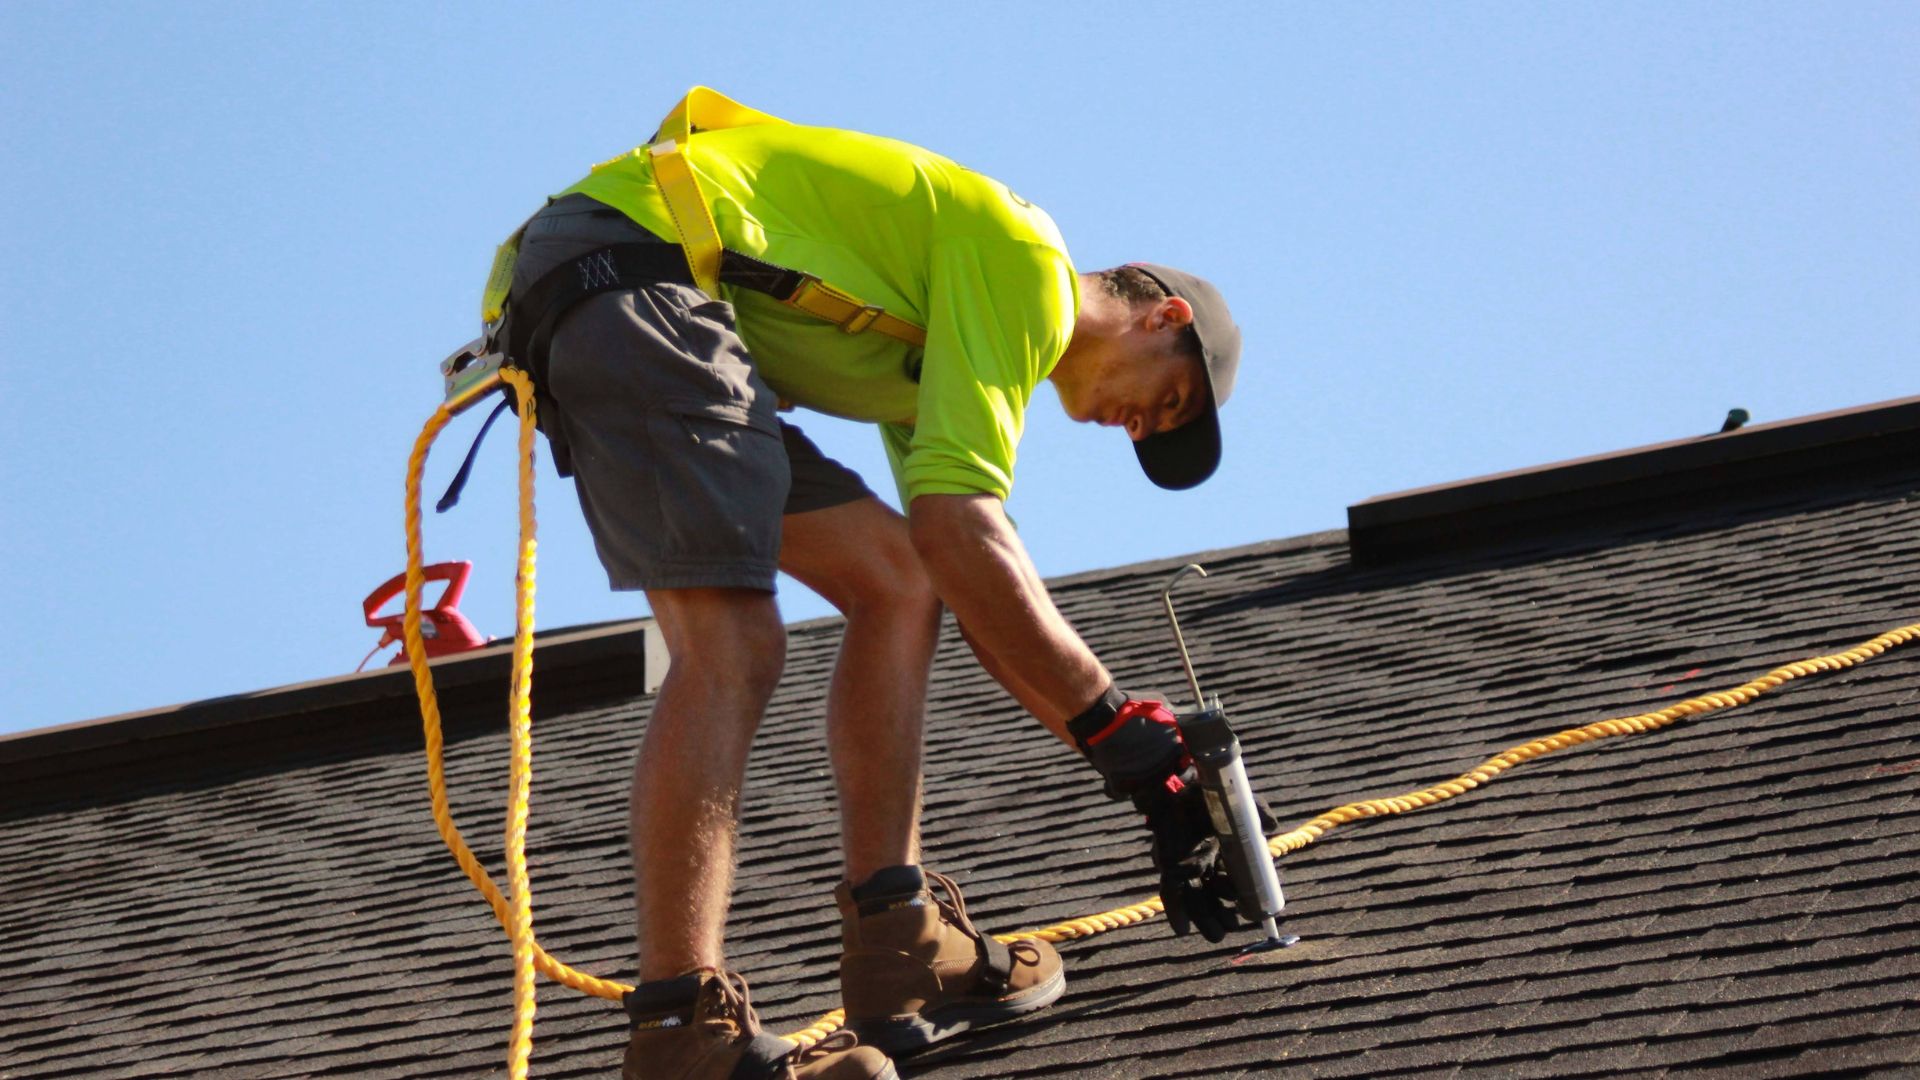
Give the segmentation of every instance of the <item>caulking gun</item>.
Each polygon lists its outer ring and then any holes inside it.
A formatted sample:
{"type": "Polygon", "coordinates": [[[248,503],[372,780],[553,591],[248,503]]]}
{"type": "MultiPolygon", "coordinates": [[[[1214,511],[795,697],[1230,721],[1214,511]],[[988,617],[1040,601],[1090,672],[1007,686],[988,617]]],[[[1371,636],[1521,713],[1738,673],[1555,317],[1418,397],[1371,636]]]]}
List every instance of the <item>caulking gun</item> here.
{"type": "Polygon", "coordinates": [[[1189,564],[1178,571],[1163,589],[1163,602],[1199,711],[1178,718],[1178,731],[1193,761],[1214,832],[1222,844],[1237,897],[1237,912],[1249,922],[1261,924],[1267,937],[1241,951],[1243,955],[1291,945],[1300,940],[1294,935],[1281,935],[1276,919],[1286,905],[1282,887],[1262,829],[1255,796],[1243,764],[1239,741],[1230,727],[1218,695],[1208,704],[1202,693],[1170,596],[1175,585],[1189,573],[1207,574],[1198,564],[1189,564]]]}

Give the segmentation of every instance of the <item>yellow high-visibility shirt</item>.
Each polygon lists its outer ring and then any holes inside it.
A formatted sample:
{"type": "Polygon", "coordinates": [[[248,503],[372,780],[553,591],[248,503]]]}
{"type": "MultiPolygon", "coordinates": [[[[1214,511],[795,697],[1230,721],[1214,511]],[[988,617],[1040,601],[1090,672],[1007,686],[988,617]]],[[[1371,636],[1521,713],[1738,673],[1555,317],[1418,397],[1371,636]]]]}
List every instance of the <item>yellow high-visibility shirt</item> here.
{"type": "MultiPolygon", "coordinates": [[[[779,122],[696,132],[686,152],[727,249],[811,274],[928,331],[924,351],[877,333],[852,334],[751,290],[722,285],[723,299],[734,305],[739,330],[766,381],[784,400],[832,415],[879,423],[904,506],[918,495],[987,493],[1007,498],[1028,402],[1068,345],[1079,304],[1078,279],[1056,226],[1048,216],[1000,183],[911,144],[855,132],[779,122]]],[[[678,237],[642,149],[603,165],[570,189],[618,209],[658,237],[678,237]]]]}

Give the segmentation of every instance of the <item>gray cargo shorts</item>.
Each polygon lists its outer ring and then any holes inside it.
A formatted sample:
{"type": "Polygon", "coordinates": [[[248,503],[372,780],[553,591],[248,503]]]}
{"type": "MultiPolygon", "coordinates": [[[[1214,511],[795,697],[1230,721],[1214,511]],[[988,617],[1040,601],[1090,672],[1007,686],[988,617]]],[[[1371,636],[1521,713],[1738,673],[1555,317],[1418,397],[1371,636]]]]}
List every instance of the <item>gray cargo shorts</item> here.
{"type": "MultiPolygon", "coordinates": [[[[540,390],[541,423],[564,474],[570,471],[600,559],[615,590],[729,587],[774,591],[783,514],[820,510],[872,495],[857,473],[824,456],[806,436],[776,415],[777,397],[762,380],[735,327],[732,306],[685,284],[662,283],[590,296],[564,315],[551,336],[546,383],[540,390]]],[[[660,241],[617,211],[575,194],[556,201],[533,217],[522,237],[514,287],[519,292],[557,264],[610,243],[660,241]]]]}

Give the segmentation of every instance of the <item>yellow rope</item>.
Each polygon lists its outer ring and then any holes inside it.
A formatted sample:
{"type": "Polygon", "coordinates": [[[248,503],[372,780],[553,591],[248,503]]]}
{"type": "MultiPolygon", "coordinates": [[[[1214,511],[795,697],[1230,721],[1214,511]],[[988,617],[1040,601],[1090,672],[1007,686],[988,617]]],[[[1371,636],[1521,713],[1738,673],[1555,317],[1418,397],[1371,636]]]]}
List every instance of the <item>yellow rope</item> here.
{"type": "MultiPolygon", "coordinates": [[[[1920,623],[1895,628],[1843,652],[1786,665],[1736,688],[1695,697],[1655,712],[1600,721],[1580,728],[1571,729],[1509,749],[1466,774],[1437,785],[1390,798],[1366,800],[1342,805],[1268,841],[1269,853],[1278,858],[1307,846],[1334,828],[1359,819],[1415,811],[1462,794],[1492,780],[1507,769],[1551,752],[1602,738],[1654,731],[1685,717],[1742,705],[1799,677],[1845,669],[1920,637],[1920,623]]],[[[1052,942],[1065,941],[1144,921],[1165,910],[1157,895],[1130,906],[1037,930],[998,936],[1003,942],[1029,936],[1052,942]]]]}
{"type": "MultiPolygon", "coordinates": [[[[1490,781],[1507,769],[1553,751],[1603,738],[1653,731],[1689,716],[1742,705],[1799,677],[1846,669],[1920,637],[1920,622],[1888,631],[1843,652],[1788,664],[1734,689],[1702,695],[1651,713],[1605,720],[1517,746],[1493,757],[1472,771],[1447,782],[1399,796],[1345,804],[1268,841],[1269,851],[1276,859],[1307,846],[1336,827],[1363,818],[1411,812],[1457,796],[1490,781]]],[[[1154,896],[1131,905],[1038,929],[994,936],[1003,943],[1032,937],[1053,943],[1073,940],[1144,922],[1165,912],[1161,897],[1154,896]]],[[[785,1037],[811,1045],[844,1025],[844,1011],[835,1009],[806,1028],[785,1037]]]]}
{"type": "Polygon", "coordinates": [[[508,1059],[510,1080],[527,1077],[536,1004],[535,970],[577,990],[616,1000],[630,987],[584,975],[549,956],[536,944],[532,924],[530,885],[525,859],[525,838],[530,801],[531,745],[530,713],[536,553],[533,463],[535,408],[530,380],[521,372],[505,368],[500,375],[517,395],[520,522],[516,584],[516,624],[510,688],[511,760],[505,842],[510,901],[471,852],[452,819],[445,784],[441,718],[421,630],[424,580],[420,512],[420,483],[430,445],[453,416],[444,405],[427,421],[410,458],[406,486],[407,575],[403,639],[421,705],[433,812],[438,832],[468,878],[479,888],[512,940],[514,960],[514,1020],[508,1059]]]}
{"type": "MultiPolygon", "coordinates": [[[[468,847],[451,817],[446,788],[440,712],[420,630],[424,576],[421,538],[420,483],[428,448],[453,415],[442,407],[430,418],[414,449],[407,480],[406,528],[408,560],[405,619],[402,632],[421,705],[432,809],[438,831],[468,879],[480,890],[504,928],[513,925],[507,900],[468,847]]],[[[632,987],[582,974],[547,954],[536,943],[531,947],[535,970],[550,979],[593,996],[617,1000],[632,987]]],[[[531,426],[529,414],[522,414],[522,439],[531,426]]],[[[532,577],[529,573],[523,582],[531,599],[532,577]]],[[[531,497],[523,523],[531,522],[531,497]]],[[[522,553],[529,560],[533,553],[529,544],[522,553]]]]}
{"type": "MultiPolygon", "coordinates": [[[[421,541],[420,485],[428,450],[453,415],[442,405],[421,431],[410,459],[406,485],[407,576],[403,638],[421,706],[433,813],[438,832],[469,880],[480,890],[513,942],[515,1018],[509,1053],[510,1078],[526,1077],[535,1010],[533,971],[585,994],[618,1001],[632,986],[579,972],[546,953],[535,940],[524,851],[531,764],[530,717],[535,549],[533,453],[535,418],[531,383],[523,373],[508,367],[500,373],[518,396],[520,538],[516,593],[516,630],[511,681],[511,756],[506,845],[511,903],[466,845],[451,816],[446,790],[439,708],[421,633],[424,556],[421,541]]],[[[1657,730],[1686,717],[1742,705],[1797,678],[1849,668],[1920,637],[1920,622],[1888,631],[1845,651],[1785,665],[1734,689],[1701,695],[1654,712],[1600,721],[1516,746],[1453,780],[1398,796],[1344,804],[1268,841],[1269,850],[1276,859],[1307,846],[1338,826],[1364,818],[1410,812],[1453,798],[1490,781],[1509,768],[1551,752],[1598,739],[1657,730]]],[[[994,935],[1003,943],[1029,938],[1055,943],[1082,938],[1147,921],[1165,912],[1161,898],[1153,896],[1134,904],[1037,929],[994,935]]],[[[844,1010],[833,1010],[804,1028],[783,1037],[811,1047],[844,1025],[844,1010]]]]}
{"type": "Polygon", "coordinates": [[[1523,744],[1494,756],[1472,771],[1438,785],[1390,798],[1367,800],[1343,805],[1269,841],[1269,849],[1277,858],[1306,846],[1334,828],[1361,818],[1411,812],[1457,796],[1492,780],[1505,770],[1548,753],[1601,738],[1654,731],[1686,717],[1743,705],[1797,678],[1847,669],[1920,637],[1920,622],[1895,628],[1842,652],[1788,664],[1733,689],[1701,695],[1653,712],[1601,721],[1523,744]]]}
{"type": "Polygon", "coordinates": [[[516,626],[510,677],[510,778],[504,849],[508,868],[511,903],[509,934],[513,945],[515,1021],[510,1041],[509,1075],[512,1080],[524,1080],[528,1072],[536,998],[530,881],[525,858],[525,843],[530,804],[531,762],[531,726],[530,722],[536,550],[533,459],[536,410],[531,380],[521,371],[508,369],[501,376],[515,391],[519,423],[518,456],[519,526],[516,584],[516,626]]]}

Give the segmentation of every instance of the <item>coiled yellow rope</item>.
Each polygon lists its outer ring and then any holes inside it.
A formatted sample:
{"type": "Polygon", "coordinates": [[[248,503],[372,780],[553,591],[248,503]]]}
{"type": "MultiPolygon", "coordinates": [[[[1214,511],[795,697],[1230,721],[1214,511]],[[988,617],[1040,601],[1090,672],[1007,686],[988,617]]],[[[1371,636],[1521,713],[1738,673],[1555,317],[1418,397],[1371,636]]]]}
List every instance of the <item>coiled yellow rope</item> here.
{"type": "Polygon", "coordinates": [[[504,895],[470,850],[453,821],[446,792],[441,718],[421,630],[424,578],[421,533],[420,486],[428,450],[453,415],[443,404],[426,423],[410,457],[406,486],[406,528],[407,564],[403,640],[421,705],[433,814],[439,834],[468,878],[483,894],[512,941],[514,956],[514,1022],[509,1051],[509,1077],[520,1080],[527,1076],[536,1003],[534,971],[588,994],[617,1000],[630,987],[581,973],[546,954],[536,943],[532,925],[530,886],[525,859],[525,839],[530,800],[531,750],[530,714],[536,554],[533,463],[535,407],[530,380],[520,371],[505,368],[499,375],[516,393],[519,424],[519,534],[516,585],[516,622],[509,701],[511,754],[505,848],[511,901],[504,895]]]}
{"type": "MultiPolygon", "coordinates": [[[[451,817],[446,790],[439,708],[421,633],[424,558],[421,540],[420,486],[428,451],[453,414],[443,405],[424,426],[410,458],[406,486],[407,574],[403,638],[421,705],[433,815],[439,834],[470,881],[479,889],[508,933],[513,945],[515,1016],[509,1051],[509,1072],[512,1080],[526,1077],[535,1008],[534,971],[578,991],[617,1002],[632,986],[579,972],[546,953],[535,940],[524,851],[531,765],[530,704],[535,566],[535,534],[533,458],[535,415],[531,383],[523,373],[507,367],[500,375],[516,392],[519,422],[519,561],[516,579],[516,626],[510,696],[511,754],[506,846],[511,902],[468,848],[451,817]]],[[[1845,651],[1785,665],[1734,689],[1701,695],[1653,712],[1601,721],[1516,746],[1453,780],[1399,796],[1344,804],[1268,841],[1269,850],[1276,859],[1309,845],[1340,825],[1366,818],[1415,811],[1470,791],[1512,767],[1551,752],[1602,738],[1657,730],[1686,717],[1742,705],[1797,678],[1849,668],[1920,637],[1920,623],[1895,628],[1845,651]]],[[[1033,930],[994,935],[1003,943],[1029,937],[1054,943],[1078,939],[1147,921],[1165,912],[1161,898],[1155,896],[1127,906],[1033,930]]],[[[844,1011],[836,1010],[784,1037],[809,1047],[844,1025],[844,1011]]]]}

